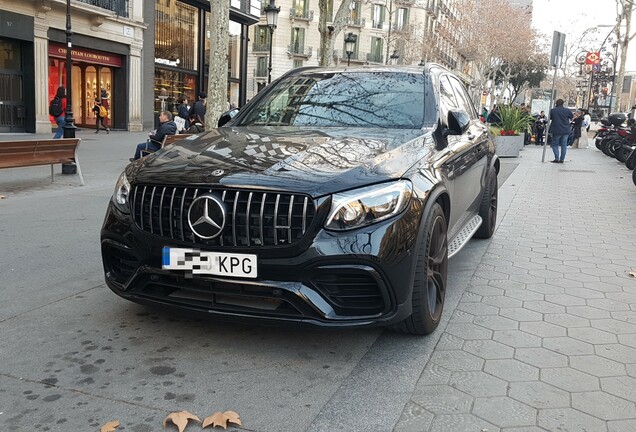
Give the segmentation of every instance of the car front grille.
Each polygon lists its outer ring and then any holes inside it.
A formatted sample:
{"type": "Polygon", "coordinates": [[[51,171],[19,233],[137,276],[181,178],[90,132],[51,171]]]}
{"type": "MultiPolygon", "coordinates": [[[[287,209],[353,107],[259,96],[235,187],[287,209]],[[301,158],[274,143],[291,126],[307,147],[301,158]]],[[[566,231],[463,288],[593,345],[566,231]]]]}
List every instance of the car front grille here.
{"type": "Polygon", "coordinates": [[[213,188],[156,186],[157,185],[136,185],[131,194],[131,203],[132,215],[137,227],[146,232],[179,241],[208,246],[242,246],[249,247],[286,246],[296,243],[306,234],[314,219],[316,211],[314,201],[306,195],[233,189],[218,190],[213,188]],[[193,233],[187,220],[189,207],[196,197],[203,194],[212,194],[222,201],[226,211],[225,226],[221,235],[212,239],[202,239],[193,233]]]}

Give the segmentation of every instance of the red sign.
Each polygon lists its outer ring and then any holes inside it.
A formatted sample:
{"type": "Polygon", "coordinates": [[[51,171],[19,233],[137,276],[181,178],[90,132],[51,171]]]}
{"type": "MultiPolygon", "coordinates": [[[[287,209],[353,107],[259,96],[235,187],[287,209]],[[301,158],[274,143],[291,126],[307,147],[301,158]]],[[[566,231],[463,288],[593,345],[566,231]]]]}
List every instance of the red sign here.
{"type": "Polygon", "coordinates": [[[600,64],[600,52],[588,52],[585,60],[585,64],[593,65],[597,65],[600,64]]]}
{"type": "MultiPolygon", "coordinates": [[[[121,67],[122,63],[122,56],[115,54],[83,48],[73,47],[71,49],[71,57],[73,61],[117,67],[121,67]]],[[[49,43],[49,56],[59,58],[65,59],[67,51],[64,45],[53,43],[49,43]]]]}

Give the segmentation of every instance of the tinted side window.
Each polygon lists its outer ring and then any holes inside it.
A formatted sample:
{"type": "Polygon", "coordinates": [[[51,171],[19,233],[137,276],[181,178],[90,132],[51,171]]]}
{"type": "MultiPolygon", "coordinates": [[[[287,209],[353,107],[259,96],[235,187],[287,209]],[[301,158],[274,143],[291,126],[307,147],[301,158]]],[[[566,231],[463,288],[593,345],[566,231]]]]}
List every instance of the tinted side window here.
{"type": "Polygon", "coordinates": [[[472,119],[477,119],[477,114],[473,104],[468,95],[464,87],[460,82],[460,81],[453,77],[449,77],[452,86],[455,91],[458,103],[460,104],[460,108],[465,110],[472,119]]]}
{"type": "Polygon", "coordinates": [[[450,82],[446,76],[440,76],[440,101],[441,119],[445,125],[448,117],[448,111],[454,109],[461,108],[457,101],[450,82]]]}

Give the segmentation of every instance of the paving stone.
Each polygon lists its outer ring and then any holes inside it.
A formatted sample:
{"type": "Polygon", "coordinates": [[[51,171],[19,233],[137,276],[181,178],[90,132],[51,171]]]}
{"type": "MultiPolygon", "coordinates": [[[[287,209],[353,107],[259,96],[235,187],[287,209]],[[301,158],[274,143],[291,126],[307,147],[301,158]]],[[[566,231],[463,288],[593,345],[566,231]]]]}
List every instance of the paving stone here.
{"type": "Polygon", "coordinates": [[[558,408],[554,409],[547,409],[539,410],[537,421],[538,425],[549,431],[570,432],[601,432],[608,431],[605,422],[601,420],[571,408],[558,408]]]}
{"type": "Polygon", "coordinates": [[[487,304],[500,308],[511,307],[522,307],[522,301],[503,296],[485,296],[482,301],[487,304]]]}
{"type": "Polygon", "coordinates": [[[452,387],[444,385],[435,385],[425,387],[419,389],[412,395],[411,400],[428,411],[434,414],[469,413],[473,402],[473,397],[452,387]]]}
{"type": "Polygon", "coordinates": [[[503,295],[505,291],[501,288],[497,288],[485,285],[480,285],[478,286],[474,286],[468,287],[468,291],[479,295],[484,296],[503,295]]]}
{"type": "Polygon", "coordinates": [[[481,431],[485,430],[489,432],[497,432],[501,430],[490,423],[471,414],[454,414],[452,415],[439,415],[434,417],[431,427],[430,432],[471,431],[481,431]]]}
{"type": "Polygon", "coordinates": [[[541,284],[527,284],[526,287],[528,290],[543,294],[557,294],[565,292],[565,288],[556,285],[543,283],[541,284]]]}
{"type": "Polygon", "coordinates": [[[531,426],[536,424],[537,410],[513,399],[508,397],[491,397],[489,398],[476,398],[473,410],[474,414],[500,427],[508,427],[531,426]]]}
{"type": "Polygon", "coordinates": [[[617,301],[625,303],[635,303],[636,305],[636,292],[615,292],[613,293],[608,293],[606,294],[606,298],[617,301]]]}
{"type": "Polygon", "coordinates": [[[548,267],[551,270],[562,274],[577,273],[581,273],[581,269],[580,268],[564,265],[556,265],[548,267]]]}
{"type": "Polygon", "coordinates": [[[629,419],[636,416],[636,407],[633,403],[601,391],[592,392],[572,393],[572,408],[578,409],[583,412],[604,420],[610,420],[629,419]]]}
{"type": "Polygon", "coordinates": [[[484,359],[493,359],[512,358],[514,353],[513,348],[498,342],[491,340],[476,340],[474,341],[467,341],[464,345],[463,349],[484,359]]]}
{"type": "Polygon", "coordinates": [[[566,367],[568,364],[568,358],[561,354],[542,348],[517,348],[515,351],[514,358],[529,364],[540,368],[561,367],[566,367]]]}
{"type": "Polygon", "coordinates": [[[570,337],[556,337],[552,338],[543,338],[543,347],[565,355],[580,355],[593,354],[595,353],[593,345],[570,337]]]}
{"type": "Polygon", "coordinates": [[[493,360],[486,360],[484,371],[507,381],[524,381],[537,380],[539,376],[539,369],[527,364],[514,359],[497,359],[493,360]]]}
{"type": "Polygon", "coordinates": [[[573,338],[586,342],[593,344],[602,344],[617,343],[617,338],[615,334],[609,333],[605,331],[593,328],[573,328],[568,330],[568,335],[573,338]]]}
{"type": "Polygon", "coordinates": [[[518,330],[505,330],[503,331],[495,331],[493,335],[493,339],[500,342],[515,348],[526,347],[541,347],[541,338],[537,336],[518,330]]]}
{"type": "Polygon", "coordinates": [[[622,345],[626,345],[631,347],[636,348],[636,334],[628,334],[626,335],[619,335],[618,337],[619,341],[622,345]]]}
{"type": "Polygon", "coordinates": [[[600,389],[599,378],[571,368],[547,368],[541,370],[541,381],[548,383],[569,392],[574,392],[591,391],[600,389]]]}
{"type": "Polygon", "coordinates": [[[454,350],[461,349],[464,343],[464,340],[458,337],[445,332],[441,335],[439,340],[435,348],[437,350],[454,350]]]}
{"type": "Polygon", "coordinates": [[[581,269],[581,273],[588,275],[596,276],[601,277],[610,277],[617,276],[617,272],[609,270],[605,268],[591,268],[589,269],[581,269]]]}
{"type": "Polygon", "coordinates": [[[570,406],[570,397],[569,393],[556,387],[540,381],[531,381],[529,382],[516,382],[510,383],[508,395],[511,397],[537,409],[546,408],[566,408],[570,406]]]}
{"type": "Polygon", "coordinates": [[[563,273],[556,271],[551,270],[551,268],[548,264],[548,269],[541,270],[533,269],[528,271],[529,275],[536,276],[548,279],[557,278],[563,277],[563,273]]]}
{"type": "Polygon", "coordinates": [[[518,321],[539,321],[543,320],[543,316],[541,313],[537,312],[524,308],[500,308],[499,315],[518,321]]]}
{"type": "Polygon", "coordinates": [[[491,330],[513,330],[518,329],[519,325],[518,321],[507,318],[500,316],[478,316],[473,320],[474,324],[487,328],[491,330]]]}
{"type": "Polygon", "coordinates": [[[577,259],[576,260],[566,261],[563,262],[563,265],[576,268],[583,269],[596,268],[596,264],[577,259]]]}
{"type": "Polygon", "coordinates": [[[609,432],[636,432],[636,419],[632,419],[630,420],[619,420],[611,421],[607,422],[609,432]]]}
{"type": "Polygon", "coordinates": [[[514,281],[526,284],[540,284],[545,283],[546,279],[542,277],[530,275],[531,274],[525,275],[520,275],[514,274],[516,275],[510,275],[509,280],[514,281]]]}
{"type": "Polygon", "coordinates": [[[482,303],[464,302],[460,302],[457,307],[457,309],[471,314],[476,316],[479,315],[497,315],[500,310],[496,307],[490,305],[482,303]]]}
{"type": "Polygon", "coordinates": [[[549,295],[545,295],[545,301],[558,304],[564,306],[579,306],[586,305],[585,299],[567,294],[551,294],[549,295]]]}
{"type": "Polygon", "coordinates": [[[431,362],[435,363],[451,371],[464,371],[481,370],[483,366],[484,360],[467,352],[459,350],[454,350],[450,351],[435,351],[431,357],[431,362]]]}
{"type": "Polygon", "coordinates": [[[544,295],[536,292],[525,289],[507,289],[504,294],[507,298],[508,297],[523,301],[537,301],[544,300],[544,295]]]}
{"type": "Polygon", "coordinates": [[[605,293],[614,292],[618,292],[622,291],[621,285],[616,285],[598,281],[587,281],[583,283],[583,287],[605,293]]]}
{"type": "MultiPolygon", "coordinates": [[[[600,277],[582,273],[569,273],[564,276],[566,280],[578,281],[583,283],[591,281],[595,282],[596,281],[600,282],[601,281],[600,277]]],[[[581,270],[582,272],[585,270],[581,270]]]]}
{"type": "Polygon", "coordinates": [[[447,384],[450,378],[452,372],[449,370],[437,364],[429,362],[425,367],[417,383],[416,388],[421,388],[419,387],[440,384],[447,384]]]}
{"type": "Polygon", "coordinates": [[[393,431],[396,432],[421,432],[429,429],[434,417],[434,415],[417,404],[412,402],[408,402],[405,407],[399,420],[393,431]]]}
{"type": "Polygon", "coordinates": [[[454,335],[466,340],[485,339],[491,339],[493,334],[492,331],[480,326],[474,324],[462,323],[450,323],[445,330],[447,332],[454,335]]]}
{"type": "MultiPolygon", "coordinates": [[[[527,270],[540,270],[545,269],[548,267],[544,264],[538,263],[530,261],[525,262],[515,261],[513,266],[518,267],[527,270]]],[[[518,253],[514,255],[518,256],[518,253]]]]}
{"type": "Polygon", "coordinates": [[[566,288],[564,293],[586,299],[603,298],[605,297],[605,294],[601,292],[585,288],[566,288]]]}
{"type": "Polygon", "coordinates": [[[609,311],[589,306],[574,306],[570,307],[567,307],[567,313],[578,316],[588,319],[599,319],[610,318],[611,316],[609,311]]]}
{"type": "Polygon", "coordinates": [[[618,376],[616,377],[605,377],[600,379],[601,385],[601,389],[606,392],[630,401],[632,402],[636,402],[636,379],[628,376],[618,376]]]}
{"type": "Polygon", "coordinates": [[[493,280],[489,281],[488,280],[488,285],[491,286],[502,289],[506,290],[509,289],[525,289],[526,285],[525,283],[507,280],[503,281],[493,280]]]}
{"type": "Polygon", "coordinates": [[[626,371],[625,366],[622,364],[609,359],[607,359],[597,355],[586,355],[582,356],[570,356],[570,366],[575,369],[579,370],[598,377],[618,376],[625,375],[626,371]]]}
{"type": "Polygon", "coordinates": [[[542,428],[540,428],[536,426],[527,426],[523,427],[519,427],[507,428],[501,429],[502,432],[545,432],[546,430],[542,428]]]}
{"type": "Polygon", "coordinates": [[[455,323],[472,323],[473,321],[475,316],[471,314],[458,309],[455,309],[455,310],[451,316],[450,321],[450,322],[455,323]]]}
{"type": "Polygon", "coordinates": [[[612,312],[610,313],[612,318],[615,319],[629,323],[634,324],[636,324],[636,312],[631,310],[629,311],[624,311],[612,312]]]}
{"type": "Polygon", "coordinates": [[[569,328],[574,327],[590,327],[590,321],[584,318],[569,314],[565,313],[561,314],[545,314],[544,317],[545,321],[553,324],[569,328]]]}
{"type": "MultiPolygon", "coordinates": [[[[605,345],[596,345],[595,350],[597,355],[623,363],[636,363],[636,349],[628,346],[624,346],[619,344],[609,344],[605,345]]],[[[634,390],[636,393],[636,386],[634,390]]]]}
{"type": "Polygon", "coordinates": [[[506,395],[508,383],[492,375],[479,371],[475,371],[471,372],[455,372],[453,373],[449,382],[450,385],[475,397],[481,397],[504,396],[506,395]]]}
{"type": "Polygon", "coordinates": [[[571,279],[567,277],[569,275],[564,275],[564,278],[556,279],[547,279],[545,284],[557,286],[564,289],[569,288],[574,288],[583,287],[583,282],[571,279]]]}
{"type": "Polygon", "coordinates": [[[629,306],[622,302],[608,299],[591,299],[587,300],[588,307],[589,306],[609,311],[621,311],[630,310],[629,306]]]}
{"type": "Polygon", "coordinates": [[[562,327],[552,324],[545,322],[521,322],[520,325],[520,330],[536,335],[540,337],[549,337],[566,336],[566,329],[562,327]]]}
{"type": "Polygon", "coordinates": [[[460,300],[460,302],[481,302],[482,298],[482,296],[469,292],[464,292],[460,300]]]}
{"type": "Polygon", "coordinates": [[[565,263],[561,260],[559,260],[551,258],[546,257],[545,254],[538,254],[544,256],[539,256],[531,257],[531,262],[547,265],[545,266],[549,269],[552,265],[562,265],[565,263]]]}
{"type": "Polygon", "coordinates": [[[527,309],[535,311],[542,314],[549,313],[565,313],[566,309],[564,306],[549,302],[541,300],[543,301],[525,301],[522,306],[527,309]]]}
{"type": "Polygon", "coordinates": [[[636,333],[636,324],[627,323],[623,321],[612,319],[596,319],[591,321],[591,326],[606,331],[617,334],[623,334],[636,333]]]}

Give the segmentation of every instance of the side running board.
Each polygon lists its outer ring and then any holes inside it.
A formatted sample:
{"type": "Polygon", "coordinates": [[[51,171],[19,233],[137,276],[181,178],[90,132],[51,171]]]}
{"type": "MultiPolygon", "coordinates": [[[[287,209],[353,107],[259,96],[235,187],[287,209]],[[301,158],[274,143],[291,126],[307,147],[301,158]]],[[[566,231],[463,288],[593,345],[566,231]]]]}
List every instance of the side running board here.
{"type": "Polygon", "coordinates": [[[479,215],[476,215],[466,223],[461,230],[453,239],[448,245],[448,257],[450,258],[459,252],[467,243],[472,237],[479,228],[483,221],[479,215]]]}

